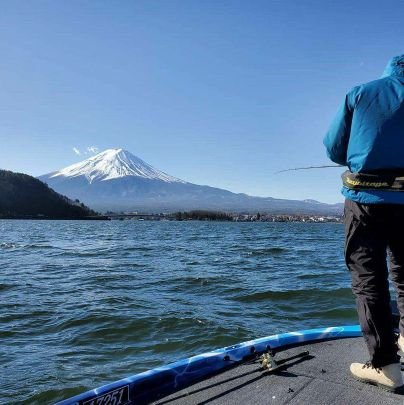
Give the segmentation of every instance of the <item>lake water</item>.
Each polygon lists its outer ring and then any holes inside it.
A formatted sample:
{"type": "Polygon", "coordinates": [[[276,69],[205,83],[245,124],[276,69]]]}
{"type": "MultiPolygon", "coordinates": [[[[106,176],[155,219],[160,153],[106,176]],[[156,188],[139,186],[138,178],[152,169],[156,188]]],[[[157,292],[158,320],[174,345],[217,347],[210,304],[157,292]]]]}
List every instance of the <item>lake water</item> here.
{"type": "Polygon", "coordinates": [[[357,323],[349,276],[343,261],[343,226],[339,224],[275,223],[155,222],[123,221],[100,222],[82,221],[3,221],[0,226],[0,404],[19,403],[42,404],[51,403],[130,375],[198,353],[267,335],[312,327],[331,326],[357,323]]]}

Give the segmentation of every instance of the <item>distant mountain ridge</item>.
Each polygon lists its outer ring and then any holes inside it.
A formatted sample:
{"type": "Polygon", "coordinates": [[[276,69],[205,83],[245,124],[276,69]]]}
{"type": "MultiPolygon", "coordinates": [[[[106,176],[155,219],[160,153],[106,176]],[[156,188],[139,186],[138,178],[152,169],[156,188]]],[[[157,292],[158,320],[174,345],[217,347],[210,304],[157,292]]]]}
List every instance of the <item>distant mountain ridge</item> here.
{"type": "Polygon", "coordinates": [[[267,212],[277,214],[340,214],[342,210],[342,204],[330,205],[311,200],[304,201],[257,197],[241,194],[233,193],[227,190],[212,187],[193,184],[169,175],[153,167],[124,149],[119,148],[106,150],[83,161],[51,173],[38,177],[57,191],[73,199],[79,199],[94,209],[105,211],[118,211],[165,212],[179,210],[207,209],[237,212],[267,212]]]}
{"type": "Polygon", "coordinates": [[[72,201],[66,197],[59,194],[34,177],[24,174],[4,170],[0,170],[0,218],[38,218],[61,219],[77,219],[96,216],[97,213],[77,201],[72,201]]]}

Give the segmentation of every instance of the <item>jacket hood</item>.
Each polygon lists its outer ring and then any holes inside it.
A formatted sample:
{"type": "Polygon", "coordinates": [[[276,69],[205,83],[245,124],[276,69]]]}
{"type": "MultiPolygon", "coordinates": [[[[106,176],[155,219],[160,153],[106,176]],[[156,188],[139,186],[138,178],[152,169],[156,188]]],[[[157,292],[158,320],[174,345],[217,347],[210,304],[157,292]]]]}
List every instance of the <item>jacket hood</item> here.
{"type": "Polygon", "coordinates": [[[382,77],[395,76],[399,76],[404,77],[404,54],[402,54],[402,55],[394,57],[390,60],[385,69],[383,73],[382,77]]]}

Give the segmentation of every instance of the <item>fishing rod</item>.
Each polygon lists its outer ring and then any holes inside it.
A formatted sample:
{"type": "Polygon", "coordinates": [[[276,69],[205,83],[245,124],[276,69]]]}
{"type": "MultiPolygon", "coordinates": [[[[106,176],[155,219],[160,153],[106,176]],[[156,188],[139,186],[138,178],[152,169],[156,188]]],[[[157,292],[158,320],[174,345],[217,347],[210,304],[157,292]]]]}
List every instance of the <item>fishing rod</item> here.
{"type": "Polygon", "coordinates": [[[320,166],[311,166],[305,167],[291,168],[278,171],[273,174],[277,174],[290,171],[297,171],[302,170],[317,169],[330,168],[345,167],[342,165],[324,165],[320,166]]]}

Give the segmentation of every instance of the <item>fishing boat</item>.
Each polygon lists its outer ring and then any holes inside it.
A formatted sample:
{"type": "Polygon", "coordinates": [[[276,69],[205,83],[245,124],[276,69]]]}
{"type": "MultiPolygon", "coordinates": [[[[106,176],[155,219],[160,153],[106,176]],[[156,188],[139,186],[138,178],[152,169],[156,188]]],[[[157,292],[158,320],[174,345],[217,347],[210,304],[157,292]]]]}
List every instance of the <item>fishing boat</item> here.
{"type": "MultiPolygon", "coordinates": [[[[354,380],[349,374],[349,366],[352,361],[366,362],[368,355],[359,325],[311,329],[273,335],[222,348],[185,359],[122,379],[59,402],[57,405],[88,405],[171,404],[320,404],[402,404],[404,397],[354,380]]],[[[394,319],[397,326],[399,314],[394,303],[394,319]]]]}

